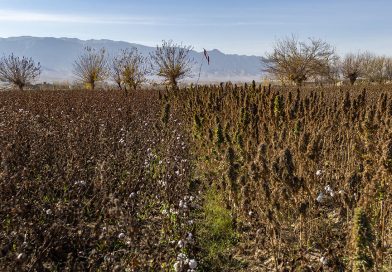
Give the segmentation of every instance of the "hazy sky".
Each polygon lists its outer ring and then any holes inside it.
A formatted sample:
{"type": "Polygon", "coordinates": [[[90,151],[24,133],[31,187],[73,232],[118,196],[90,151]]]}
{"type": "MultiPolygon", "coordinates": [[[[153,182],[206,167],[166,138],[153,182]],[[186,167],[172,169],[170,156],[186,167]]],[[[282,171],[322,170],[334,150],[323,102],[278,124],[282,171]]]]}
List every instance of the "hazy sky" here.
{"type": "Polygon", "coordinates": [[[310,37],[321,38],[335,46],[339,53],[345,53],[349,51],[367,50],[380,54],[392,55],[392,1],[376,0],[371,1],[353,0],[312,1],[288,0],[283,1],[241,0],[198,1],[184,0],[180,1],[172,0],[106,0],[0,0],[0,37],[16,36],[71,37],[86,39],[111,39],[145,44],[154,46],[164,39],[169,39],[186,44],[193,45],[196,50],[216,48],[226,53],[263,55],[270,50],[275,39],[293,34],[302,39],[310,37]]]}

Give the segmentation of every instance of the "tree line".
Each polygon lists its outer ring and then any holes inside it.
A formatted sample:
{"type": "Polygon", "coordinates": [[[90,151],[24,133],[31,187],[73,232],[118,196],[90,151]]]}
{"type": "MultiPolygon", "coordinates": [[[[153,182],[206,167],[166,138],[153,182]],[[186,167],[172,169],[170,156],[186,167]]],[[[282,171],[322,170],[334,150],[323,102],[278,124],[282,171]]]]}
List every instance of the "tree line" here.
{"type": "MultiPolygon", "coordinates": [[[[294,35],[276,41],[271,52],[266,53],[266,57],[262,59],[264,72],[268,73],[273,79],[280,80],[283,84],[290,82],[299,86],[307,81],[333,83],[344,80],[353,85],[359,78],[368,82],[382,83],[392,81],[392,58],[373,54],[369,52],[348,53],[343,57],[338,56],[334,47],[325,41],[318,39],[310,38],[306,41],[300,41],[294,35]]],[[[110,80],[114,82],[120,90],[128,91],[137,89],[148,80],[148,76],[157,76],[163,78],[166,84],[175,90],[180,80],[192,75],[192,69],[195,63],[190,56],[191,46],[175,43],[171,41],[164,41],[147,58],[135,47],[121,50],[119,54],[110,60],[105,48],[97,49],[86,46],[83,53],[73,62],[73,73],[78,82],[83,84],[88,89],[95,89],[97,83],[101,81],[110,80]]],[[[42,71],[40,63],[36,63],[32,58],[11,55],[0,58],[0,82],[8,83],[22,90],[27,85],[39,77],[42,71]]]]}
{"type": "Polygon", "coordinates": [[[119,89],[124,91],[135,90],[141,86],[141,84],[146,83],[148,75],[155,75],[164,78],[166,84],[173,88],[177,88],[178,81],[190,75],[194,61],[189,56],[192,47],[174,43],[173,41],[163,41],[161,46],[157,46],[155,51],[150,54],[149,58],[144,56],[136,47],[121,50],[119,54],[109,61],[108,57],[104,48],[97,50],[86,46],[84,53],[74,62],[74,67],[73,72],[78,81],[85,84],[85,88],[94,89],[97,82],[109,79],[116,83],[119,89]]]}
{"type": "Polygon", "coordinates": [[[369,82],[381,83],[392,80],[392,58],[390,57],[376,55],[369,52],[357,53],[348,53],[342,58],[337,55],[335,48],[325,41],[318,39],[311,38],[307,41],[299,41],[296,37],[292,36],[275,42],[272,52],[266,54],[266,67],[264,70],[283,82],[287,81],[295,83],[297,85],[302,85],[305,81],[310,80],[322,82],[330,82],[335,83],[340,80],[346,80],[352,85],[360,78],[369,82]]]}
{"type": "MultiPolygon", "coordinates": [[[[135,90],[147,81],[149,75],[155,75],[164,78],[166,84],[175,89],[178,85],[178,81],[191,75],[192,68],[194,64],[194,60],[190,58],[191,46],[175,43],[171,40],[167,41],[163,41],[161,45],[156,47],[156,50],[150,54],[149,58],[144,56],[136,47],[121,50],[118,55],[110,59],[105,48],[97,49],[90,47],[85,47],[83,53],[73,62],[73,73],[78,83],[83,84],[86,89],[95,89],[98,82],[109,80],[115,82],[119,89],[124,91],[135,90]]],[[[0,82],[4,82],[12,85],[22,90],[27,85],[39,77],[42,71],[40,63],[35,63],[34,58],[23,57],[21,58],[12,54],[11,55],[0,58],[0,82]]]]}

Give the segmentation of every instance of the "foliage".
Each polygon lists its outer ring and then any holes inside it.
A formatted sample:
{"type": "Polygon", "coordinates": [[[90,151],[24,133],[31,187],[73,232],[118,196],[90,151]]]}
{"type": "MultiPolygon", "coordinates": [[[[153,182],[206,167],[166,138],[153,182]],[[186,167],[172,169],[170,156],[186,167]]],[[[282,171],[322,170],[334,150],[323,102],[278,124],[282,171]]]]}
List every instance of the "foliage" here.
{"type": "Polygon", "coordinates": [[[361,208],[356,208],[354,212],[353,223],[353,241],[354,251],[353,256],[354,260],[353,271],[357,272],[361,272],[368,271],[373,268],[374,263],[372,253],[372,244],[374,239],[371,226],[370,221],[364,210],[361,208]]]}
{"type": "Polygon", "coordinates": [[[222,271],[227,265],[228,260],[224,258],[225,254],[233,245],[235,241],[236,235],[234,228],[232,215],[230,210],[225,207],[224,196],[212,189],[205,193],[205,197],[202,209],[202,218],[201,222],[198,226],[197,232],[198,240],[200,245],[201,255],[203,258],[203,265],[207,271],[222,271]]]}
{"type": "Polygon", "coordinates": [[[354,208],[362,206],[373,229],[375,249],[374,268],[388,270],[392,255],[388,246],[391,242],[391,192],[390,151],[392,112],[392,96],[388,85],[378,85],[364,89],[355,87],[315,87],[298,89],[278,86],[266,88],[227,83],[220,86],[206,86],[188,89],[170,97],[172,105],[182,105],[193,141],[192,150],[195,155],[195,172],[202,178],[206,188],[216,188],[216,194],[224,196],[223,200],[233,216],[234,229],[240,236],[237,244],[227,251],[225,256],[249,265],[242,271],[311,271],[315,270],[342,271],[349,269],[353,258],[352,241],[354,208]]]}
{"type": "MultiPolygon", "coordinates": [[[[170,267],[179,252],[176,242],[190,231],[187,222],[193,218],[179,210],[178,204],[182,198],[188,194],[188,184],[190,177],[189,157],[186,138],[178,121],[170,122],[163,127],[159,120],[162,106],[157,91],[142,91],[128,97],[122,92],[113,90],[95,93],[79,91],[5,92],[0,93],[0,191],[0,271],[116,271],[120,270],[159,271],[164,264],[170,267]]],[[[176,112],[170,112],[174,120],[180,118],[176,112]]]]}
{"type": "Polygon", "coordinates": [[[392,134],[392,95],[388,85],[327,87],[295,88],[280,86],[236,85],[228,83],[219,85],[200,86],[172,91],[142,90],[129,97],[117,90],[95,93],[79,91],[0,92],[0,191],[2,195],[0,206],[0,271],[85,270],[186,271],[197,264],[197,271],[345,271],[357,267],[390,272],[392,259],[392,190],[391,186],[392,134]]]}

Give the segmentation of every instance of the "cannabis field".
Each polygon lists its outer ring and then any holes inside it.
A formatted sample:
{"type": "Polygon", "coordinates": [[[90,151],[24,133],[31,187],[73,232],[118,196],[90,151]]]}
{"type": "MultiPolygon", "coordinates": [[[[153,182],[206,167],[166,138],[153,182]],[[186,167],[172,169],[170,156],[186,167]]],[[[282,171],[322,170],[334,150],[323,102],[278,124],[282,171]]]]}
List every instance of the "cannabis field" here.
{"type": "Polygon", "coordinates": [[[304,87],[300,89],[289,87],[222,84],[214,86],[189,87],[174,91],[145,90],[126,93],[118,91],[7,91],[0,94],[0,271],[392,271],[392,93],[389,86],[319,87],[304,87]]]}

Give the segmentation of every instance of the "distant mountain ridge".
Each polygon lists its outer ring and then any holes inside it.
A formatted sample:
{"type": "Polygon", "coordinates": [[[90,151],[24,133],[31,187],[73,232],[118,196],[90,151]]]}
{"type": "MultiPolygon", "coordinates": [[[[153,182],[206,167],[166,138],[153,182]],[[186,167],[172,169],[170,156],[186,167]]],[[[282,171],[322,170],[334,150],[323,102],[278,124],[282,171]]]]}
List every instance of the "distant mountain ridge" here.
{"type": "MultiPolygon", "coordinates": [[[[26,56],[31,57],[36,61],[41,63],[43,71],[39,81],[46,81],[50,82],[57,81],[73,81],[72,68],[73,63],[81,53],[86,45],[95,48],[100,48],[104,47],[108,52],[110,56],[115,56],[122,49],[136,47],[144,55],[148,56],[150,52],[154,51],[155,47],[144,46],[144,45],[119,41],[105,40],[82,40],[74,38],[62,38],[21,36],[20,37],[0,38],[0,56],[7,55],[12,53],[18,56],[26,56]]],[[[200,82],[239,81],[261,80],[262,74],[263,58],[256,56],[250,56],[231,54],[225,54],[216,49],[208,51],[211,60],[209,65],[204,61],[202,52],[191,51],[190,55],[197,63],[194,68],[194,75],[191,81],[196,81],[198,76],[201,61],[203,61],[200,78],[200,82]]]]}

